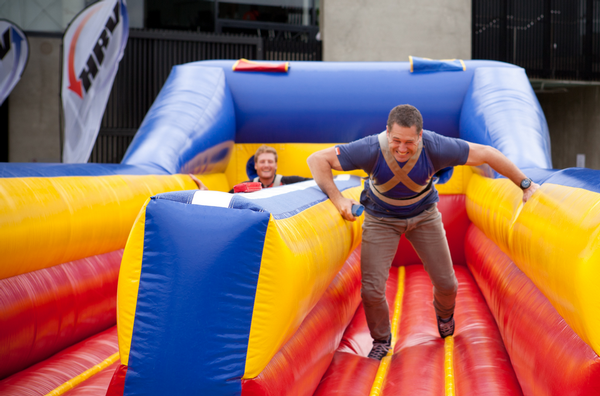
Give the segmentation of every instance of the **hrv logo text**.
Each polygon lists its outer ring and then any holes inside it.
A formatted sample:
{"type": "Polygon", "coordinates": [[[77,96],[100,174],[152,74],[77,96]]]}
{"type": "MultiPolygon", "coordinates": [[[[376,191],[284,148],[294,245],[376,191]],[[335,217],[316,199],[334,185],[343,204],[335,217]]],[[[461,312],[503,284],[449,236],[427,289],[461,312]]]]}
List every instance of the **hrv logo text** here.
{"type": "Polygon", "coordinates": [[[110,38],[120,20],[120,2],[116,2],[113,13],[108,19],[101,33],[100,34],[92,51],[89,55],[85,66],[79,75],[79,79],[76,78],[75,71],[75,52],[77,41],[82,30],[86,23],[95,13],[97,9],[90,12],[83,20],[75,32],[71,42],[68,63],[69,85],[68,89],[74,92],[81,98],[83,98],[82,84],[86,93],[88,92],[93,83],[94,79],[103,63],[106,49],[109,43],[110,38]]]}

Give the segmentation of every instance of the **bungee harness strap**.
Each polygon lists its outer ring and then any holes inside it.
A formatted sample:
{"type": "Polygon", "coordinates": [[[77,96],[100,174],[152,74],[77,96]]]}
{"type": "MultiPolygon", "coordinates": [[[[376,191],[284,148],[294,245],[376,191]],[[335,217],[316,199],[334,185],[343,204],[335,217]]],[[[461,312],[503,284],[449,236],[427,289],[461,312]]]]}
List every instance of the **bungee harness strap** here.
{"type": "Polygon", "coordinates": [[[370,175],[369,186],[374,195],[382,201],[394,206],[408,206],[416,203],[428,196],[432,189],[431,177],[427,180],[427,184],[423,186],[416,183],[407,175],[416,164],[421,154],[423,147],[422,139],[419,141],[417,151],[402,168],[390,152],[386,130],[378,135],[378,139],[383,156],[388,166],[394,175],[390,180],[383,184],[379,185],[375,185],[372,174],[370,175]],[[387,197],[382,194],[397,186],[400,182],[411,190],[417,193],[415,196],[404,199],[396,199],[387,197]]]}
{"type": "MultiPolygon", "coordinates": [[[[273,182],[270,186],[271,187],[275,187],[283,185],[282,184],[282,175],[276,174],[275,178],[273,182]]],[[[253,179],[253,182],[260,182],[260,178],[258,176],[253,179]]],[[[267,189],[269,186],[266,186],[267,189]]]]}

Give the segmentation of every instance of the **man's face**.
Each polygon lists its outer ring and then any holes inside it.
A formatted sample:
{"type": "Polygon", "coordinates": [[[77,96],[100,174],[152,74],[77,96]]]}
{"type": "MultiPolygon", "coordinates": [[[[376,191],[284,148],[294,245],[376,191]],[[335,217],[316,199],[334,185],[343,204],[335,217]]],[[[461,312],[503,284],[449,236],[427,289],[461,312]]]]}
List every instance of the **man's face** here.
{"type": "Polygon", "coordinates": [[[263,179],[267,179],[271,178],[275,175],[277,168],[277,163],[275,159],[275,155],[272,153],[263,153],[259,155],[257,160],[255,164],[255,168],[257,172],[259,177],[263,179]]]}
{"type": "Polygon", "coordinates": [[[400,162],[407,162],[414,154],[418,148],[418,144],[422,137],[422,132],[417,132],[416,126],[408,127],[404,127],[394,123],[390,131],[389,127],[386,127],[390,151],[396,160],[400,162]]]}

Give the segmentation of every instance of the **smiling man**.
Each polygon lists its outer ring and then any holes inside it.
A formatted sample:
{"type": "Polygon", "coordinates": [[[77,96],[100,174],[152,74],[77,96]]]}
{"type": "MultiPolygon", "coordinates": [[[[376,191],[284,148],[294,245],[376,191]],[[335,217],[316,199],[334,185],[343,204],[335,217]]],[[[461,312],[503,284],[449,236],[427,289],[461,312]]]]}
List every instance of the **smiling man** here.
{"type": "MultiPolygon", "coordinates": [[[[299,176],[284,176],[277,174],[277,151],[272,147],[266,145],[262,145],[256,150],[254,157],[254,167],[258,176],[243,183],[256,182],[260,182],[262,188],[278,187],[279,186],[297,183],[303,181],[312,180],[312,179],[299,176]]],[[[188,174],[197,185],[199,190],[209,190],[194,174],[188,174]]],[[[234,193],[234,189],[230,189],[229,193],[234,193]]]]}
{"type": "Polygon", "coordinates": [[[277,152],[274,148],[266,145],[262,145],[256,150],[254,157],[254,167],[257,172],[258,176],[249,181],[260,182],[263,188],[267,188],[296,183],[302,181],[311,180],[311,179],[298,176],[284,176],[277,174],[277,163],[278,159],[277,152]]]}
{"type": "Polygon", "coordinates": [[[391,110],[385,131],[377,135],[369,136],[346,145],[339,145],[312,154],[308,159],[308,165],[317,184],[329,197],[345,220],[356,221],[350,210],[355,200],[343,197],[333,181],[332,169],[346,171],[362,169],[369,175],[360,199],[366,212],[363,226],[361,260],[362,285],[361,294],[369,329],[374,342],[369,357],[380,360],[388,353],[391,343],[391,332],[388,307],[385,295],[385,287],[389,272],[401,235],[405,234],[422,260],[433,284],[433,304],[436,313],[439,333],[442,338],[454,334],[454,316],[455,300],[458,287],[440,214],[436,207],[439,197],[433,182],[434,173],[444,168],[459,165],[479,165],[486,163],[499,173],[507,177],[523,189],[523,202],[527,201],[539,186],[526,177],[513,163],[495,148],[446,137],[430,131],[422,131],[423,120],[419,111],[411,105],[400,105],[391,110]]]}

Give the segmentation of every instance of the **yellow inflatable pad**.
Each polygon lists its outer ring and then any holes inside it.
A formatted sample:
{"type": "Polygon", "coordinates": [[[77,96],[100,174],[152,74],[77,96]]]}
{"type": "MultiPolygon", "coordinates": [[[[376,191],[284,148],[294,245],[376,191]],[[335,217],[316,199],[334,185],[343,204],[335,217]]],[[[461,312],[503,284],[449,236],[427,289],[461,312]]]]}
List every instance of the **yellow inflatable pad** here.
{"type": "Polygon", "coordinates": [[[522,191],[506,179],[494,180],[474,175],[467,191],[467,212],[472,222],[508,254],[519,268],[530,278],[570,326],[596,353],[600,355],[600,289],[598,285],[600,274],[600,194],[586,190],[547,183],[542,186],[527,203],[522,205],[522,191]]]}
{"type": "MultiPolygon", "coordinates": [[[[0,279],[6,278],[63,263],[116,250],[123,248],[132,225],[145,200],[149,197],[162,192],[196,189],[196,185],[188,175],[155,176],[120,175],[114,176],[34,178],[0,178],[0,233],[0,254],[2,261],[0,268],[0,279]]],[[[209,188],[225,190],[228,186],[224,174],[198,176],[209,188]]]]}

